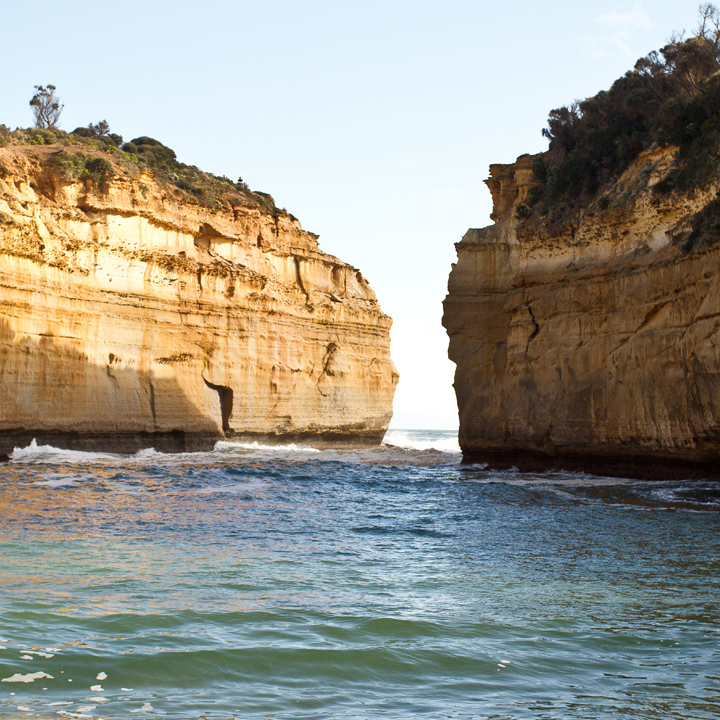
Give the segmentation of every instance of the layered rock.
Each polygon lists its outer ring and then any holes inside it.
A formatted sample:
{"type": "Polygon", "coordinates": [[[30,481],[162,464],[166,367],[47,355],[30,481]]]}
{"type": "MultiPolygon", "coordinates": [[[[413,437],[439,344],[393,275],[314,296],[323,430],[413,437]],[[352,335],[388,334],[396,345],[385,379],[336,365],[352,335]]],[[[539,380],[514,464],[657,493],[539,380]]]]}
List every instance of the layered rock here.
{"type": "Polygon", "coordinates": [[[653,186],[666,175],[674,160],[673,148],[644,152],[613,186],[606,188],[568,224],[553,228],[542,222],[524,222],[518,209],[533,182],[527,155],[511,166],[493,166],[489,186],[493,195],[495,224],[481,230],[470,230],[456,246],[458,259],[451,272],[443,322],[450,337],[449,356],[457,365],[455,380],[460,422],[460,443],[466,459],[487,462],[492,466],[531,469],[564,468],[637,477],[720,476],[720,245],[699,241],[692,223],[718,194],[714,185],[689,195],[654,193],[653,186]]]}
{"type": "Polygon", "coordinates": [[[148,173],[127,173],[114,159],[112,173],[102,180],[68,180],[52,161],[59,147],[11,146],[0,152],[0,452],[31,438],[68,446],[130,449],[144,445],[176,449],[203,448],[223,437],[363,444],[380,442],[389,422],[397,376],[389,354],[390,319],[381,312],[373,292],[359,270],[319,250],[316,236],[305,231],[289,213],[265,208],[260,202],[216,203],[215,208],[190,201],[148,173]]]}

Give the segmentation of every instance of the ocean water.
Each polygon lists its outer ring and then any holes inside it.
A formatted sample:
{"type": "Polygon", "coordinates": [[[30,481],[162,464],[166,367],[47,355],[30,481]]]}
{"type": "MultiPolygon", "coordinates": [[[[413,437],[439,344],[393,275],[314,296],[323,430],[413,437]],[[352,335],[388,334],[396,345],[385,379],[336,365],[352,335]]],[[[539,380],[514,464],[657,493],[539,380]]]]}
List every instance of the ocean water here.
{"type": "Polygon", "coordinates": [[[212,453],[168,456],[148,450],[129,457],[66,451],[34,445],[16,451],[0,473],[0,716],[45,718],[368,719],[382,718],[563,719],[700,719],[720,717],[720,485],[708,482],[643,482],[557,473],[488,472],[479,466],[463,466],[452,433],[395,431],[376,450],[338,451],[219,443],[212,453]]]}

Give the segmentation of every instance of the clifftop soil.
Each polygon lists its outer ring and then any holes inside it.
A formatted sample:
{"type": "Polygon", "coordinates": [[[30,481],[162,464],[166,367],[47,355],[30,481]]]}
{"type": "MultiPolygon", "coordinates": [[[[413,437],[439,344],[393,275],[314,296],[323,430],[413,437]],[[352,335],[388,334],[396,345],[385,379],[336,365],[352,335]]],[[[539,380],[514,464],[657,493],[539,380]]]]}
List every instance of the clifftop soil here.
{"type": "Polygon", "coordinates": [[[391,418],[393,393],[398,377],[389,355],[390,319],[380,310],[376,297],[359,270],[318,249],[317,236],[303,230],[295,217],[274,208],[263,196],[220,187],[210,202],[201,203],[148,170],[127,168],[120,157],[76,147],[11,145],[0,151],[0,453],[31,439],[73,447],[129,450],[148,445],[176,450],[205,447],[222,438],[366,444],[380,442],[391,418]]]}
{"type": "Polygon", "coordinates": [[[524,156],[512,165],[493,165],[488,183],[493,196],[495,225],[469,231],[457,245],[458,259],[451,272],[443,322],[450,337],[449,356],[457,365],[455,383],[460,419],[460,443],[466,459],[522,469],[563,469],[646,478],[720,476],[720,247],[711,224],[718,183],[692,193],[660,193],[655,188],[677,161],[675,147],[644,151],[623,174],[561,226],[521,211],[533,184],[532,157],[524,156]]]}

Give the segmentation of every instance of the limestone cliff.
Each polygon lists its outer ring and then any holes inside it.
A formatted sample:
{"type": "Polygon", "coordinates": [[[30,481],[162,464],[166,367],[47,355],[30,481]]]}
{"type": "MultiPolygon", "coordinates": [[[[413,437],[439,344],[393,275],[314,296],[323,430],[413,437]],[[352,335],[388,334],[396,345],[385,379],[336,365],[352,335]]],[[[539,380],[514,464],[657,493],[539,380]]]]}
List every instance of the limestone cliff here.
{"type": "Polygon", "coordinates": [[[451,272],[443,322],[450,337],[449,356],[457,365],[455,380],[460,422],[460,443],[466,459],[522,468],[563,468],[641,477],[720,475],[720,249],[715,231],[704,237],[698,230],[698,217],[707,220],[718,191],[717,181],[691,193],[655,191],[654,186],[665,178],[676,160],[675,147],[643,151],[618,179],[610,182],[567,223],[526,221],[525,199],[532,182],[532,157],[522,157],[514,165],[493,165],[488,183],[493,196],[495,225],[479,230],[469,230],[457,247],[458,259],[451,272]]]}
{"type": "Polygon", "coordinates": [[[252,200],[251,192],[237,201],[200,204],[144,169],[129,173],[114,155],[106,155],[102,176],[71,178],[54,159],[72,157],[77,148],[12,145],[0,149],[0,449],[1,453],[32,438],[81,448],[130,449],[143,445],[183,450],[204,447],[223,437],[368,444],[380,442],[390,420],[397,374],[389,356],[389,318],[381,312],[374,294],[359,270],[318,249],[317,236],[304,231],[292,216],[252,200]]]}

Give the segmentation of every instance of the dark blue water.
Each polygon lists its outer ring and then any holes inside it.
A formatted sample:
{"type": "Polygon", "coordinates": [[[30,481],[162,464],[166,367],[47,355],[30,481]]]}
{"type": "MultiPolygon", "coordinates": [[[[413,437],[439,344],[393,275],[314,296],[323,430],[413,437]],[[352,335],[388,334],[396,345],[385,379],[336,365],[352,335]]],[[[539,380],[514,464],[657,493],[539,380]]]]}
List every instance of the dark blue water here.
{"type": "Polygon", "coordinates": [[[129,458],[29,448],[0,469],[0,717],[185,718],[339,718],[654,719],[720,718],[720,486],[707,482],[650,483],[564,474],[489,473],[478,467],[462,467],[449,434],[394,433],[387,442],[403,446],[344,452],[254,448],[223,444],[207,455],[161,455],[149,451],[129,458]]]}

